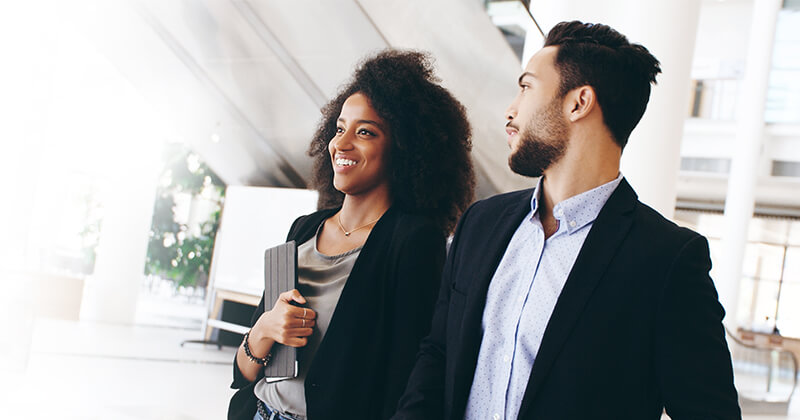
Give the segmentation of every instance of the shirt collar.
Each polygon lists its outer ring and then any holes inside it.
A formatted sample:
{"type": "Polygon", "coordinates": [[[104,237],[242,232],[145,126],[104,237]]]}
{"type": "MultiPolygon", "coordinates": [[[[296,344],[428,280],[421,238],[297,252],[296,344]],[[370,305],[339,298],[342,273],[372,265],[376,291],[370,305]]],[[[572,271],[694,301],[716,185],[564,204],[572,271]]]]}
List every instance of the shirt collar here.
{"type": "MultiPolygon", "coordinates": [[[[593,222],[597,217],[602,208],[620,183],[623,177],[620,172],[615,179],[607,183],[569,198],[555,205],[553,209],[553,213],[555,217],[559,222],[559,227],[566,227],[568,233],[572,234],[588,224],[593,222]]],[[[543,177],[540,177],[531,199],[531,204],[532,214],[535,215],[538,209],[539,200],[542,189],[543,177]]]]}

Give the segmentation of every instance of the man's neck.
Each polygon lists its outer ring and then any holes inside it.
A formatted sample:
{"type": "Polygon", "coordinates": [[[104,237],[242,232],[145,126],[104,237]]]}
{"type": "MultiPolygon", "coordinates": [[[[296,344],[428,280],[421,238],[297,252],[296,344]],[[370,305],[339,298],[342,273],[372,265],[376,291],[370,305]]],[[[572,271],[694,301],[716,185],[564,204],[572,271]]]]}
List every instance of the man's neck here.
{"type": "Polygon", "coordinates": [[[544,172],[541,184],[540,207],[539,216],[545,230],[546,237],[551,236],[558,229],[558,223],[553,214],[553,209],[558,203],[612,181],[619,176],[619,160],[609,159],[570,159],[566,156],[562,160],[544,172]]]}
{"type": "Polygon", "coordinates": [[[572,139],[568,151],[560,160],[544,171],[542,183],[543,190],[542,197],[547,209],[551,210],[560,202],[614,180],[619,174],[621,154],[621,150],[604,146],[603,143],[611,141],[607,139],[572,139]]]}

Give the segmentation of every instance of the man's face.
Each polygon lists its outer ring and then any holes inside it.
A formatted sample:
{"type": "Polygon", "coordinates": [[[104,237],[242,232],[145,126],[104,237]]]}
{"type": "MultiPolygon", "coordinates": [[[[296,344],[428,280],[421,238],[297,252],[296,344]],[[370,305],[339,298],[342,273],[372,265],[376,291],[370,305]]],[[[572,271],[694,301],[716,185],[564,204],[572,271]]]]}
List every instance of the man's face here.
{"type": "Polygon", "coordinates": [[[535,177],[540,176],[563,156],[568,145],[569,127],[563,112],[563,98],[558,97],[560,79],[554,64],[557,47],[545,47],[532,57],[519,79],[520,91],[506,112],[507,118],[506,130],[508,134],[508,144],[511,149],[509,165],[512,170],[521,175],[535,177]]]}

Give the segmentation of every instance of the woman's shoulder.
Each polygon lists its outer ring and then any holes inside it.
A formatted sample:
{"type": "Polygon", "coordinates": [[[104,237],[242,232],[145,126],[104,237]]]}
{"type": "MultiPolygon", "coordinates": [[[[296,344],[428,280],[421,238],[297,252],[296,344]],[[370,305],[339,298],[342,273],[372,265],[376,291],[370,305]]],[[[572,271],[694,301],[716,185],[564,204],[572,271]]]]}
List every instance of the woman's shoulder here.
{"type": "Polygon", "coordinates": [[[298,239],[309,235],[313,236],[320,224],[339,209],[324,209],[298,217],[293,223],[287,236],[287,240],[298,239]]]}
{"type": "Polygon", "coordinates": [[[396,222],[393,231],[393,237],[400,240],[405,240],[417,238],[432,238],[445,237],[443,230],[429,217],[424,215],[399,211],[396,215],[396,222]]]}

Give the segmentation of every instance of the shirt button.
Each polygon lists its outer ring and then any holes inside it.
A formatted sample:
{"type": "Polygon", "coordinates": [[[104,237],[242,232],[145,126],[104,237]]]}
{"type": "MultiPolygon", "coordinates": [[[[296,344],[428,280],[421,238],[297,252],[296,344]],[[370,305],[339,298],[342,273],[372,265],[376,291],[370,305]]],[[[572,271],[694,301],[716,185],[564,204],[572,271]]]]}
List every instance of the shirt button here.
{"type": "Polygon", "coordinates": [[[577,223],[575,222],[577,221],[572,220],[574,221],[570,221],[569,223],[571,227],[575,227],[577,223]]]}
{"type": "Polygon", "coordinates": [[[496,412],[493,416],[493,418],[494,420],[498,420],[500,419],[500,415],[497,413],[496,412]]]}
{"type": "Polygon", "coordinates": [[[510,357],[506,355],[506,356],[503,357],[503,361],[505,362],[509,362],[510,361],[510,357]]]}

